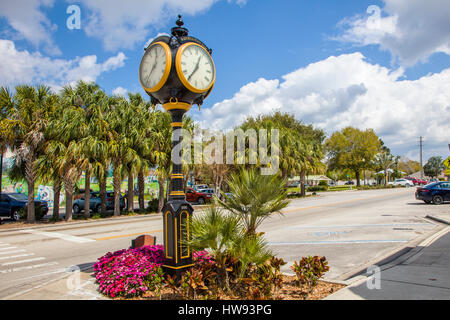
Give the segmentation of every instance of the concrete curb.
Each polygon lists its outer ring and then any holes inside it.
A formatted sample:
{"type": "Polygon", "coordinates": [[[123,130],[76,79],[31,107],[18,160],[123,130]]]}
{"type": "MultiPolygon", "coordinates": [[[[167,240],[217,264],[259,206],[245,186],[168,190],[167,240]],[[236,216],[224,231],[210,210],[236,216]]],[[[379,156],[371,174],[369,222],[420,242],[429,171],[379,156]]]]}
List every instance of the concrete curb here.
{"type": "Polygon", "coordinates": [[[439,222],[445,224],[450,225],[450,215],[448,219],[447,218],[443,218],[431,215],[427,215],[426,218],[439,222]]]}
{"type": "MultiPolygon", "coordinates": [[[[412,258],[417,255],[423,250],[441,237],[446,234],[450,231],[450,227],[444,227],[437,232],[425,238],[426,239],[421,238],[419,243],[413,248],[409,250],[402,254],[396,255],[396,258],[388,262],[378,266],[381,272],[396,266],[412,258]]],[[[324,300],[330,299],[334,297],[342,294],[342,290],[348,290],[349,288],[358,286],[365,282],[367,282],[370,276],[363,275],[359,274],[354,277],[344,281],[350,283],[347,287],[340,290],[330,295],[323,299],[324,300]]],[[[402,251],[402,249],[399,250],[402,251]]]]}

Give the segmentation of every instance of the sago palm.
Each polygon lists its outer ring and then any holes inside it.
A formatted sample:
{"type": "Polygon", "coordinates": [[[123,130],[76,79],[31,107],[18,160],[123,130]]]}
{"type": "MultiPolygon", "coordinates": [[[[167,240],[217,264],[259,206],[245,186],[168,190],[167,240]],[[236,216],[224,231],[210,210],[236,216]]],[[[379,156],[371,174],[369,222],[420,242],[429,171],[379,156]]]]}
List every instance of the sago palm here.
{"type": "Polygon", "coordinates": [[[286,184],[285,180],[280,178],[276,175],[260,175],[258,171],[253,168],[248,170],[243,169],[236,173],[233,173],[228,180],[228,186],[232,196],[228,197],[225,193],[222,192],[224,199],[218,200],[221,205],[241,220],[244,225],[246,234],[249,235],[255,235],[258,227],[265,220],[270,217],[272,213],[281,213],[281,210],[287,206],[289,202],[285,188],[286,184]]]}

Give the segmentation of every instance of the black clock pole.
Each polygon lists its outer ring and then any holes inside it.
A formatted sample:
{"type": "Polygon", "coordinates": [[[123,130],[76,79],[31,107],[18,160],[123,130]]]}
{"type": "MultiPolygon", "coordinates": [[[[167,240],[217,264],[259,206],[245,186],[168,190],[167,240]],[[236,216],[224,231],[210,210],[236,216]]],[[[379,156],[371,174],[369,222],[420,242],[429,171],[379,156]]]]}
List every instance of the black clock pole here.
{"type": "Polygon", "coordinates": [[[188,242],[190,238],[189,229],[189,223],[193,213],[193,208],[185,199],[183,172],[182,174],[181,151],[180,145],[182,142],[182,136],[181,132],[182,126],[182,119],[185,112],[191,108],[190,104],[177,102],[173,103],[168,103],[162,106],[171,114],[172,118],[171,126],[173,131],[172,136],[172,150],[180,150],[178,154],[172,154],[172,170],[170,187],[169,200],[163,208],[163,221],[165,262],[163,266],[166,271],[171,274],[176,274],[178,280],[183,271],[193,265],[192,260],[192,252],[188,242]],[[174,161],[173,157],[177,157],[178,161],[174,161]]]}
{"type": "Polygon", "coordinates": [[[176,26],[171,29],[171,36],[159,36],[146,49],[146,55],[152,47],[159,45],[167,49],[165,54],[166,60],[166,69],[159,81],[153,88],[146,88],[144,85],[148,76],[148,69],[152,73],[155,67],[145,69],[144,57],[141,63],[140,72],[140,81],[154,105],[159,104],[163,105],[164,109],[171,114],[172,120],[171,125],[172,129],[172,150],[179,150],[177,154],[172,154],[172,171],[170,179],[170,187],[169,200],[163,208],[163,229],[164,253],[165,261],[163,265],[165,272],[176,275],[179,280],[182,272],[193,265],[192,256],[192,251],[189,244],[190,234],[189,225],[194,211],[192,206],[185,199],[181,157],[181,150],[182,136],[181,132],[183,116],[195,104],[200,106],[211,91],[215,80],[215,70],[211,59],[212,68],[208,71],[214,75],[206,89],[199,89],[192,86],[183,74],[181,56],[185,47],[192,45],[198,46],[210,55],[212,51],[198,39],[187,35],[189,30],[183,27],[184,24],[179,14],[176,26]]]}

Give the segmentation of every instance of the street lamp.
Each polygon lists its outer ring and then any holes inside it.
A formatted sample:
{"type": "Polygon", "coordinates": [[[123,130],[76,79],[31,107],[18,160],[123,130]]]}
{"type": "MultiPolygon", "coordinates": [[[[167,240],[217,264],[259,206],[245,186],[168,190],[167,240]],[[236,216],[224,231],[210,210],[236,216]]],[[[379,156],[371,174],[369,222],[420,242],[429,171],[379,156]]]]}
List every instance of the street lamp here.
{"type": "Polygon", "coordinates": [[[161,104],[172,117],[171,127],[173,128],[172,141],[172,150],[179,150],[178,154],[172,153],[172,169],[169,200],[163,208],[163,233],[165,263],[162,265],[167,273],[176,274],[178,279],[184,270],[192,265],[192,252],[188,242],[190,238],[189,223],[192,218],[193,208],[185,199],[181,159],[181,148],[176,149],[182,142],[181,130],[183,117],[193,104],[200,106],[211,91],[215,82],[215,67],[211,56],[212,50],[199,40],[188,35],[188,29],[183,27],[184,24],[179,14],[176,26],[171,29],[171,36],[160,36],[153,40],[146,49],[139,68],[139,77],[141,85],[150,97],[153,104],[161,104]],[[174,156],[178,158],[178,162],[174,162],[174,156]]]}

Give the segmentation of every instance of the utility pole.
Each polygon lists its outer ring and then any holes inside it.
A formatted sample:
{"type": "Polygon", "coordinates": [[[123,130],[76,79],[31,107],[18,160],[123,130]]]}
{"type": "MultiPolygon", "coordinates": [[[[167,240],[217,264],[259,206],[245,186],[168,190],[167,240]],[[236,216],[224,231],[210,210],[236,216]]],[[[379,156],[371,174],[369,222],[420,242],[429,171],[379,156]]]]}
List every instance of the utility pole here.
{"type": "Polygon", "coordinates": [[[420,138],[420,176],[422,180],[423,178],[423,160],[422,156],[423,142],[422,135],[420,138]]]}

